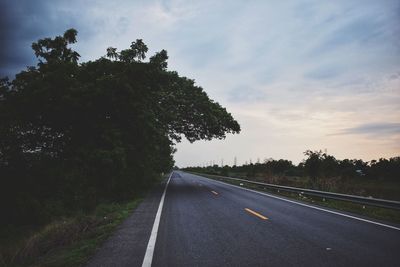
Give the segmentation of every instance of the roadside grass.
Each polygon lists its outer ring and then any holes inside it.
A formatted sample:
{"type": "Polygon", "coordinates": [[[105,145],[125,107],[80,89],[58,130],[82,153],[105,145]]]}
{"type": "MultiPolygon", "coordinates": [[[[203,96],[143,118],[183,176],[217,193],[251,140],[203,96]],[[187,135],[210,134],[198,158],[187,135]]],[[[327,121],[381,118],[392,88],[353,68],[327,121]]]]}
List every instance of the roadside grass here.
{"type": "Polygon", "coordinates": [[[243,179],[279,185],[313,189],[332,192],[356,195],[400,201],[400,185],[399,181],[376,179],[369,179],[363,176],[350,178],[336,177],[318,177],[315,181],[311,181],[309,177],[302,176],[279,175],[260,172],[250,174],[248,173],[230,171],[228,172],[199,172],[211,175],[218,175],[243,179]]]}
{"type": "Polygon", "coordinates": [[[115,230],[125,219],[131,215],[133,210],[138,206],[143,199],[145,193],[155,185],[165,181],[169,173],[163,173],[159,176],[155,177],[153,183],[146,188],[134,198],[132,200],[123,202],[107,202],[97,205],[93,211],[89,212],[76,212],[69,216],[59,218],[41,227],[34,227],[30,226],[18,227],[10,226],[6,229],[0,229],[0,267],[24,267],[28,266],[35,267],[60,267],[81,266],[86,263],[96,250],[115,230]]]}
{"type": "Polygon", "coordinates": [[[26,238],[28,232],[15,236],[0,240],[0,266],[52,266],[56,267],[67,266],[80,266],[86,262],[96,249],[115,229],[120,223],[130,215],[132,211],[140,202],[142,198],[137,198],[131,201],[123,203],[109,203],[98,205],[94,212],[88,214],[82,213],[70,218],[65,218],[52,222],[37,230],[31,231],[32,233],[26,238]]]}
{"type": "Polygon", "coordinates": [[[328,199],[324,199],[319,197],[300,195],[302,194],[288,192],[284,192],[272,189],[268,189],[263,187],[243,182],[235,181],[230,180],[219,177],[213,175],[197,173],[192,174],[203,176],[212,179],[217,180],[258,191],[267,192],[276,195],[282,196],[293,199],[303,202],[314,204],[320,206],[360,215],[366,217],[389,222],[396,223],[400,223],[400,211],[392,209],[389,209],[372,206],[365,206],[360,204],[344,201],[328,199]]]}

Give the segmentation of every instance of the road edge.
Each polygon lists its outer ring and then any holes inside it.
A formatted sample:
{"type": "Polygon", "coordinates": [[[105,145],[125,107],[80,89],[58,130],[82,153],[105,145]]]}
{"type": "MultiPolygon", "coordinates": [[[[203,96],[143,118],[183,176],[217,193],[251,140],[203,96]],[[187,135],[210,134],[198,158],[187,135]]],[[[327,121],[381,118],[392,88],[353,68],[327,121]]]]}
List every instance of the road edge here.
{"type": "Polygon", "coordinates": [[[247,188],[239,186],[213,179],[203,176],[195,174],[191,175],[196,175],[200,177],[226,185],[227,185],[245,190],[266,196],[284,201],[295,204],[314,209],[341,216],[361,221],[368,223],[373,224],[384,227],[399,231],[400,231],[400,228],[395,226],[374,221],[362,218],[347,214],[314,206],[288,199],[270,194],[263,192],[247,188]]]}
{"type": "Polygon", "coordinates": [[[161,198],[153,225],[152,229],[144,257],[142,265],[142,267],[151,267],[152,262],[153,258],[156,241],[160,222],[161,216],[162,211],[165,197],[169,183],[174,172],[171,172],[163,192],[163,194],[161,198]]]}

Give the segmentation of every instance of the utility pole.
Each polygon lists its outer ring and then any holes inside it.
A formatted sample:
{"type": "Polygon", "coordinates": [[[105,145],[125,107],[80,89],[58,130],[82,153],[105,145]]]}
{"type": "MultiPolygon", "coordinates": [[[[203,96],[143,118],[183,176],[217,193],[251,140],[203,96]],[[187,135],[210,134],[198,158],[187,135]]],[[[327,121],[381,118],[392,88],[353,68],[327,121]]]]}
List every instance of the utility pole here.
{"type": "Polygon", "coordinates": [[[237,166],[237,157],[235,155],[234,160],[234,166],[237,166]]]}

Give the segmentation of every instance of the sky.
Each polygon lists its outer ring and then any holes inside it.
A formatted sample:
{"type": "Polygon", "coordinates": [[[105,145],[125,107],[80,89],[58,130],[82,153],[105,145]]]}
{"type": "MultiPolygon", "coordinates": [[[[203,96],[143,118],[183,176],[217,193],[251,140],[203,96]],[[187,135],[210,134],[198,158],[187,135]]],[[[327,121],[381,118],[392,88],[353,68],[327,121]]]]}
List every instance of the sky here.
{"type": "Polygon", "coordinates": [[[0,51],[0,76],[11,76],[36,62],[30,47],[31,43],[40,38],[59,36],[68,28],[78,29],[78,43],[73,46],[82,56],[80,62],[96,59],[104,55],[107,47],[128,48],[131,42],[142,38],[149,48],[149,56],[162,49],[167,49],[169,57],[169,69],[192,79],[207,92],[210,97],[225,107],[241,125],[242,131],[237,135],[228,135],[225,140],[199,141],[192,144],[186,141],[178,144],[174,158],[178,167],[207,165],[211,163],[232,165],[236,156],[239,165],[269,158],[291,160],[295,163],[301,162],[306,150],[323,150],[339,159],[350,158],[369,160],[400,155],[400,0],[319,1],[315,0],[261,1],[206,0],[202,1],[93,1],[61,0],[57,1],[1,0],[0,35],[2,47],[0,51]]]}

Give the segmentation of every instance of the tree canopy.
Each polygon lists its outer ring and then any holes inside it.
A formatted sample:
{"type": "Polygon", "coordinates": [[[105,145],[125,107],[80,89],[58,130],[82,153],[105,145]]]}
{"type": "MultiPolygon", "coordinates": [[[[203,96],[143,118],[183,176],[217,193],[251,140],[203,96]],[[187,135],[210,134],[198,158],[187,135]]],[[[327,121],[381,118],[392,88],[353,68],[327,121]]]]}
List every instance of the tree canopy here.
{"type": "Polygon", "coordinates": [[[115,48],[108,48],[105,56],[93,61],[78,63],[80,55],[68,46],[77,41],[77,31],[69,28],[63,36],[41,39],[31,45],[39,61],[37,65],[20,72],[13,81],[0,80],[0,174],[3,185],[2,196],[18,204],[8,211],[8,221],[20,220],[24,217],[45,218],[69,207],[92,206],[102,199],[115,199],[127,197],[133,193],[137,193],[150,184],[159,173],[168,171],[173,165],[174,144],[185,137],[191,142],[202,139],[225,138],[227,133],[240,133],[240,125],[222,106],[210,99],[203,89],[195,84],[194,80],[179,76],[177,72],[167,70],[167,51],[163,50],[150,57],[149,62],[144,62],[148,48],[140,38],[132,43],[130,48],[119,51],[115,48]]]}

